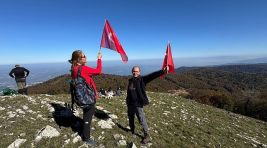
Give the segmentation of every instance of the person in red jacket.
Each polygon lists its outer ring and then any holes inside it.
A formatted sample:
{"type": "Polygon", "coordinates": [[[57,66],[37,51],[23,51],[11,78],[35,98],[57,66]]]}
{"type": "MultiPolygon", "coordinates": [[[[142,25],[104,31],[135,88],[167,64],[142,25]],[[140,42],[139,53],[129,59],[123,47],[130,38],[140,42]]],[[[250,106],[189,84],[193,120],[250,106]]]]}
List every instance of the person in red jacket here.
{"type": "MultiPolygon", "coordinates": [[[[78,70],[80,66],[82,66],[81,75],[85,80],[86,80],[87,84],[92,86],[95,92],[97,92],[96,86],[92,78],[90,77],[92,76],[101,74],[102,68],[102,62],[101,57],[102,59],[102,55],[99,51],[97,58],[98,58],[97,62],[97,66],[96,68],[92,68],[85,65],[87,62],[87,60],[85,55],[81,50],[77,50],[72,53],[72,58],[68,61],[72,64],[71,69],[71,76],[73,79],[77,77],[78,70]]],[[[94,116],[95,109],[95,105],[90,105],[90,106],[83,108],[83,123],[82,138],[85,143],[92,146],[96,144],[96,142],[90,138],[90,129],[92,118],[93,114],[94,116]]],[[[98,99],[98,95],[97,94],[96,99],[98,99]]],[[[73,103],[75,102],[72,102],[72,109],[73,107],[73,103]]]]}

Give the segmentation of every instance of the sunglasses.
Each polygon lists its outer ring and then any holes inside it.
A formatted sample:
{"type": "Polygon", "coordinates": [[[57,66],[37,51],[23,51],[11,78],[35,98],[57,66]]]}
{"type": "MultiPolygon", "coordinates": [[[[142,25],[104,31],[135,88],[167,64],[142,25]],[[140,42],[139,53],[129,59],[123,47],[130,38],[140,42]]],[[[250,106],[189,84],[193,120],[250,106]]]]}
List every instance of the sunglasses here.
{"type": "Polygon", "coordinates": [[[84,55],[80,58],[86,58],[86,56],[84,55]]]}

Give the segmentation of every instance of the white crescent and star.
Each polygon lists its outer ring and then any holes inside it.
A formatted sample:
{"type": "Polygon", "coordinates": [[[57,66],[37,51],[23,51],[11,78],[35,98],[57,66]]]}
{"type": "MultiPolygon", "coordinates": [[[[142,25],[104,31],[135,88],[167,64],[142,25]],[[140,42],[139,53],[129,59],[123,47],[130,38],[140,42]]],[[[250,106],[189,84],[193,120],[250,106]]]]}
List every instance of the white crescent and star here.
{"type": "Polygon", "coordinates": [[[112,33],[110,32],[109,31],[108,36],[109,41],[114,43],[113,39],[112,38],[112,33]]]}

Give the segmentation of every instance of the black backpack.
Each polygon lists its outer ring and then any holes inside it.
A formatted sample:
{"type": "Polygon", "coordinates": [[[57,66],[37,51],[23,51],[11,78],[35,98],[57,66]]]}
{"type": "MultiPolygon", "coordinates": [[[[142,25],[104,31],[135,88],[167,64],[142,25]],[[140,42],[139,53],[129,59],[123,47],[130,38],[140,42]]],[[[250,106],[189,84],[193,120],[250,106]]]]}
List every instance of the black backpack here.
{"type": "Polygon", "coordinates": [[[76,78],[71,80],[71,90],[72,98],[77,105],[82,108],[84,108],[88,106],[93,105],[96,103],[96,94],[92,86],[87,84],[85,79],[81,76],[82,66],[80,66],[78,70],[78,73],[76,78]]]}

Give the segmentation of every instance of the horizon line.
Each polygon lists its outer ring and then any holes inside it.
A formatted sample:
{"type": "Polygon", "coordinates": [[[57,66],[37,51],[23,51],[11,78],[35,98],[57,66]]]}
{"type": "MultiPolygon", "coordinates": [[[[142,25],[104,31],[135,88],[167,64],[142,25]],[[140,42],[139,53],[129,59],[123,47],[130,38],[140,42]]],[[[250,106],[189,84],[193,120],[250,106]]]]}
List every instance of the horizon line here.
{"type": "MultiPolygon", "coordinates": [[[[210,58],[227,57],[238,57],[242,58],[241,57],[249,59],[252,58],[250,59],[259,58],[267,58],[267,54],[262,54],[264,55],[222,55],[206,56],[196,56],[180,57],[173,57],[173,59],[182,59],[199,58],[210,58]]],[[[41,62],[31,63],[33,62],[25,63],[19,63],[20,65],[25,64],[25,65],[32,64],[46,64],[63,63],[69,63],[67,59],[66,61],[62,61],[46,62],[41,62]]],[[[131,59],[131,61],[142,60],[163,60],[163,58],[141,58],[137,59],[139,58],[133,58],[135,59],[131,59]]],[[[103,61],[107,61],[118,62],[122,60],[120,59],[109,59],[107,60],[101,60],[103,61]]],[[[11,65],[18,64],[18,62],[14,63],[12,63],[0,64],[0,65],[4,66],[2,65],[11,65]]],[[[94,62],[97,60],[88,60],[90,61],[86,61],[89,62],[94,62]]],[[[127,64],[126,62],[125,64],[127,64]]]]}

